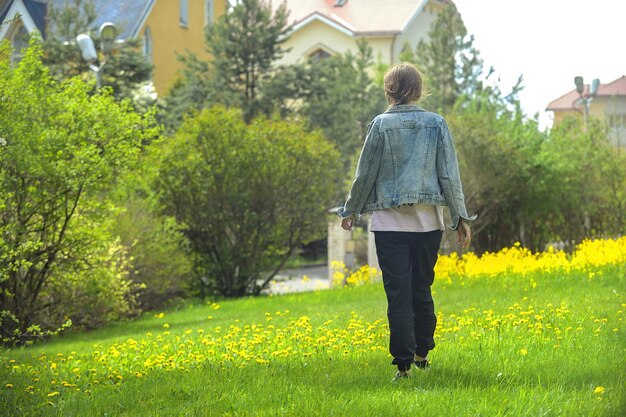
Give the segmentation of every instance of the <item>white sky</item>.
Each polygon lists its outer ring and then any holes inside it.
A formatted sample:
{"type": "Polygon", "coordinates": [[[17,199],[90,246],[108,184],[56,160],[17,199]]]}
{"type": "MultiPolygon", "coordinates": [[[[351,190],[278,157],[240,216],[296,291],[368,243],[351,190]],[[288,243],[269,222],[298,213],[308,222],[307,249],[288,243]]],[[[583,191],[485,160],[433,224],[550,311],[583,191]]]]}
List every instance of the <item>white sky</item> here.
{"type": "Polygon", "coordinates": [[[521,73],[524,78],[524,89],[520,94],[522,108],[530,116],[539,111],[541,127],[550,126],[552,112],[544,112],[548,103],[575,88],[573,80],[576,75],[583,76],[586,85],[594,78],[599,78],[601,83],[608,83],[626,74],[626,0],[454,0],[469,33],[475,36],[475,45],[484,61],[485,72],[492,65],[500,77],[500,87],[505,92],[509,91],[521,73]]]}

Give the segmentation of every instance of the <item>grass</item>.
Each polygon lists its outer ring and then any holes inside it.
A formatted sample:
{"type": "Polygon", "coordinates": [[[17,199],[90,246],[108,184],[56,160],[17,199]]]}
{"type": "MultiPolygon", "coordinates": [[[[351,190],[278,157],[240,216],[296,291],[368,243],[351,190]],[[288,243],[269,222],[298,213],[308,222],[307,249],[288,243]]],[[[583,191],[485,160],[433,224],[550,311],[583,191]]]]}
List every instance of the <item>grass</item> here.
{"type": "Polygon", "coordinates": [[[0,402],[5,416],[318,416],[626,416],[625,378],[626,348],[622,318],[626,305],[624,297],[626,265],[598,269],[595,274],[579,272],[536,273],[435,283],[434,289],[439,321],[431,370],[416,372],[407,380],[391,383],[394,371],[387,350],[386,303],[381,283],[308,293],[190,305],[84,334],[71,334],[33,347],[0,351],[0,402]]]}

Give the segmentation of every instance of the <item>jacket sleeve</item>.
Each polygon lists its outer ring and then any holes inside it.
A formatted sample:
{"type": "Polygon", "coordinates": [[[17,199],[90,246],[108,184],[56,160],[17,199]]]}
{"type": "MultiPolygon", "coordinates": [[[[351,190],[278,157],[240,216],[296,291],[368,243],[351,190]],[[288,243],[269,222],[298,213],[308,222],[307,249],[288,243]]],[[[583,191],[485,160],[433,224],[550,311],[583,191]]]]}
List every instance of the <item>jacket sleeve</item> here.
{"type": "Polygon", "coordinates": [[[470,223],[476,220],[477,215],[469,216],[465,204],[465,200],[461,182],[457,158],[453,140],[446,122],[442,119],[441,126],[437,143],[436,164],[439,184],[441,185],[452,219],[452,224],[448,226],[453,230],[457,230],[460,219],[470,223]]]}
{"type": "Polygon", "coordinates": [[[370,123],[364,144],[357,165],[355,177],[345,204],[336,213],[342,218],[346,218],[354,215],[358,217],[361,213],[365,204],[367,198],[373,186],[377,176],[383,150],[383,142],[378,127],[376,119],[370,123]]]}

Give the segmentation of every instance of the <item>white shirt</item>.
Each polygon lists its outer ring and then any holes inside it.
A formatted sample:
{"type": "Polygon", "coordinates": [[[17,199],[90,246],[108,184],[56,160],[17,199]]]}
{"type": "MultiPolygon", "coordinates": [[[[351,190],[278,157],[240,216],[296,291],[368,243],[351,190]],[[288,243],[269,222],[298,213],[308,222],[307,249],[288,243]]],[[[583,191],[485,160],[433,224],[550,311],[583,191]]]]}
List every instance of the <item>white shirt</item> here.
{"type": "Polygon", "coordinates": [[[409,204],[396,207],[374,211],[372,215],[372,222],[370,231],[389,231],[412,232],[428,232],[436,230],[445,230],[443,215],[443,206],[409,204]]]}

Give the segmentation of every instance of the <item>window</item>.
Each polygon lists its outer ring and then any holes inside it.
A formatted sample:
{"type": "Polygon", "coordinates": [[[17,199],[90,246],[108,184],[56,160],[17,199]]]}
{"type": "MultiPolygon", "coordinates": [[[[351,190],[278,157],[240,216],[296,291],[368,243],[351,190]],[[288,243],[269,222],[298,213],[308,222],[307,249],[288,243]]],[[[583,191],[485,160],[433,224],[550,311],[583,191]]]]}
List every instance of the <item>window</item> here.
{"type": "Polygon", "coordinates": [[[309,55],[309,59],[313,61],[316,61],[327,58],[331,56],[331,54],[325,50],[321,48],[319,48],[313,52],[309,55]]]}
{"type": "Polygon", "coordinates": [[[144,31],[144,54],[148,59],[151,63],[153,60],[153,56],[152,58],[153,50],[153,43],[151,31],[150,27],[148,25],[144,31]]]}
{"type": "Polygon", "coordinates": [[[188,4],[188,0],[180,0],[180,19],[179,23],[181,27],[183,27],[187,28],[188,26],[188,19],[189,15],[188,4]]]}
{"type": "Polygon", "coordinates": [[[213,21],[213,1],[211,0],[206,0],[205,5],[205,25],[211,25],[213,21]]]}
{"type": "Polygon", "coordinates": [[[11,57],[11,62],[15,64],[19,62],[22,58],[24,50],[28,47],[29,39],[29,34],[27,30],[23,24],[20,24],[18,28],[15,30],[14,34],[11,39],[13,47],[13,51],[11,57]]]}

